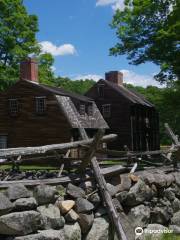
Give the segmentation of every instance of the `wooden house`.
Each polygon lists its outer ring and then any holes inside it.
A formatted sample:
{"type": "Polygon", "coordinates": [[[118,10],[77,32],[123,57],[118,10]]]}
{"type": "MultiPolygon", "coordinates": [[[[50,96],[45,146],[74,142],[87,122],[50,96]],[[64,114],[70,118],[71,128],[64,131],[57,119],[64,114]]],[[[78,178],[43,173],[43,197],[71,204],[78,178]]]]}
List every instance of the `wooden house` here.
{"type": "Polygon", "coordinates": [[[123,84],[123,73],[116,71],[112,71],[105,74],[105,80],[101,79],[85,94],[88,97],[93,98],[96,103],[99,109],[110,128],[107,132],[112,132],[118,134],[118,139],[110,145],[111,148],[116,149],[124,149],[124,145],[127,145],[128,148],[133,151],[146,150],[155,150],[159,149],[159,122],[158,113],[154,105],[145,99],[145,97],[136,92],[132,90],[127,89],[123,84]]]}
{"type": "Polygon", "coordinates": [[[88,134],[92,137],[95,131],[100,128],[108,128],[107,124],[103,118],[94,101],[90,98],[69,92],[61,88],[53,87],[38,83],[38,67],[36,62],[32,58],[20,64],[20,80],[18,81],[10,88],[5,92],[0,92],[0,149],[5,148],[33,146],[68,142],[79,139],[81,136],[81,129],[85,128],[88,134]]]}

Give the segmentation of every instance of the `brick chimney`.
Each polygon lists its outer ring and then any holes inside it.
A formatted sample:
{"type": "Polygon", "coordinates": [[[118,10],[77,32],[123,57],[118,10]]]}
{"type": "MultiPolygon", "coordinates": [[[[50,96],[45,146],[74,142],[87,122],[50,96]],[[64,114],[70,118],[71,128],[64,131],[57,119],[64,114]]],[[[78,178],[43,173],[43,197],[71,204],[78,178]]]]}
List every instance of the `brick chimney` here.
{"type": "Polygon", "coordinates": [[[35,59],[29,58],[28,59],[20,63],[20,79],[23,80],[27,80],[35,82],[38,82],[38,65],[35,59]]]}
{"type": "Polygon", "coordinates": [[[111,71],[106,73],[105,74],[105,80],[109,81],[115,84],[120,85],[122,86],[123,84],[123,73],[122,73],[118,71],[111,71]]]}

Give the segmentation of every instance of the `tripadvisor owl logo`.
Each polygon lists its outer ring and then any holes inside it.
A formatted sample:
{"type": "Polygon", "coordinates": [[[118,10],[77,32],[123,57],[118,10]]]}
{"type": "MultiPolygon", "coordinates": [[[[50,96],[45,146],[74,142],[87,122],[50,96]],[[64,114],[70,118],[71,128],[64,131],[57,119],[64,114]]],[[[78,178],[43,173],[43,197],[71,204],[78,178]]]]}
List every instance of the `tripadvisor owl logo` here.
{"type": "Polygon", "coordinates": [[[139,227],[137,227],[136,226],[135,231],[136,236],[139,236],[143,234],[143,228],[139,227]]]}

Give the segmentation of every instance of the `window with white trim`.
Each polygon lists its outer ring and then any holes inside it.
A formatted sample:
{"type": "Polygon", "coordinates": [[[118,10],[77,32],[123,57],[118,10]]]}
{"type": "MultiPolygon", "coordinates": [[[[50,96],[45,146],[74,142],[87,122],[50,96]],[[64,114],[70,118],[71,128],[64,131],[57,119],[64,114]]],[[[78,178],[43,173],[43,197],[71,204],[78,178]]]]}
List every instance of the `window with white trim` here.
{"type": "Polygon", "coordinates": [[[39,114],[44,114],[46,110],[46,97],[36,97],[36,113],[39,114]]]}
{"type": "Polygon", "coordinates": [[[111,105],[109,104],[106,104],[102,105],[102,113],[105,118],[109,118],[111,115],[111,105]]]}
{"type": "Polygon", "coordinates": [[[86,109],[85,108],[85,104],[80,104],[79,107],[79,111],[80,115],[85,115],[86,109]]]}
{"type": "Polygon", "coordinates": [[[4,149],[7,148],[7,136],[5,135],[0,135],[0,149],[4,149]]]}
{"type": "Polygon", "coordinates": [[[9,113],[12,115],[17,115],[19,110],[18,101],[17,99],[11,99],[7,100],[9,101],[9,113]]]}

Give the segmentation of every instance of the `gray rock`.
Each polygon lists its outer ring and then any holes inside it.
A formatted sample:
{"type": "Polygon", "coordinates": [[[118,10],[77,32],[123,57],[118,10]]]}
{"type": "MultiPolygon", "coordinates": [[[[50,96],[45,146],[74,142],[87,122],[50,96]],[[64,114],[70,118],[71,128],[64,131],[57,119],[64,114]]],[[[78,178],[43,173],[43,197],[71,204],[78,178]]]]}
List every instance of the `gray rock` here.
{"type": "Polygon", "coordinates": [[[140,178],[141,176],[141,178],[146,184],[151,185],[154,183],[155,183],[155,178],[153,174],[153,173],[148,172],[145,171],[141,174],[140,178]]]}
{"type": "Polygon", "coordinates": [[[13,203],[15,210],[22,211],[28,210],[32,210],[37,208],[37,203],[35,198],[31,197],[29,198],[22,198],[18,199],[13,203]]]}
{"type": "Polygon", "coordinates": [[[99,194],[97,193],[95,193],[91,195],[88,199],[91,203],[94,203],[92,204],[96,207],[101,203],[101,199],[99,194]]]}
{"type": "Polygon", "coordinates": [[[27,211],[23,212],[17,212],[4,215],[0,217],[0,234],[9,235],[13,235],[17,236],[26,235],[35,232],[39,229],[41,229],[42,225],[41,217],[39,213],[35,211],[27,211]]]}
{"type": "Polygon", "coordinates": [[[18,199],[21,198],[27,198],[32,197],[32,193],[22,184],[18,184],[10,186],[9,186],[6,192],[7,197],[11,200],[13,201],[18,199]]]}
{"type": "Polygon", "coordinates": [[[173,202],[172,203],[172,207],[174,212],[176,212],[180,211],[180,200],[176,198],[175,198],[173,202]]]}
{"type": "Polygon", "coordinates": [[[175,176],[175,181],[178,186],[180,187],[180,172],[175,172],[177,173],[173,173],[174,178],[175,176]]]}
{"type": "Polygon", "coordinates": [[[94,183],[91,181],[85,181],[87,182],[83,182],[78,186],[83,189],[86,193],[87,194],[91,193],[95,188],[95,183],[94,183]]]}
{"type": "Polygon", "coordinates": [[[171,188],[168,188],[164,190],[164,195],[169,201],[173,201],[176,197],[174,192],[173,192],[171,188]]]}
{"type": "Polygon", "coordinates": [[[59,229],[64,226],[65,222],[63,217],[60,216],[60,212],[59,208],[51,204],[47,205],[49,206],[39,206],[37,209],[37,211],[41,214],[43,221],[45,230],[46,229],[59,229]]]}
{"type": "Polygon", "coordinates": [[[156,223],[160,224],[165,225],[167,224],[171,217],[171,214],[173,213],[171,213],[169,208],[167,207],[155,207],[152,212],[151,215],[151,219],[152,223],[156,223]]]}
{"type": "Polygon", "coordinates": [[[173,216],[171,220],[171,224],[174,225],[178,225],[176,226],[180,227],[180,211],[176,212],[173,216]]]}
{"type": "Polygon", "coordinates": [[[34,196],[39,206],[40,205],[51,203],[55,203],[57,196],[57,192],[56,187],[52,186],[44,185],[40,185],[34,188],[34,196]]]}
{"type": "Polygon", "coordinates": [[[64,228],[65,240],[81,240],[81,229],[78,223],[77,222],[73,224],[65,224],[64,228]]]}
{"type": "Polygon", "coordinates": [[[40,231],[40,233],[36,234],[29,235],[20,237],[17,237],[13,240],[65,240],[64,231],[62,230],[58,231],[56,230],[43,230],[45,231],[40,231]]]}
{"type": "Polygon", "coordinates": [[[93,213],[87,214],[80,213],[79,216],[78,222],[79,222],[81,229],[82,233],[84,234],[88,232],[92,225],[94,220],[94,215],[93,213]]]}
{"type": "Polygon", "coordinates": [[[76,199],[77,198],[81,198],[85,197],[85,191],[81,188],[74,185],[70,183],[69,183],[67,187],[67,191],[66,191],[68,195],[76,199]]]}
{"type": "Polygon", "coordinates": [[[65,220],[68,222],[73,223],[71,222],[76,222],[79,218],[79,216],[72,208],[65,216],[65,220]]]}
{"type": "Polygon", "coordinates": [[[13,205],[6,196],[2,193],[0,193],[0,215],[3,215],[8,213],[13,209],[13,205]]]}
{"type": "Polygon", "coordinates": [[[131,188],[127,195],[127,199],[126,200],[125,205],[130,206],[135,206],[139,204],[145,202],[143,201],[148,201],[152,198],[153,194],[151,188],[147,185],[140,179],[139,179],[137,183],[132,187],[131,188]]]}
{"type": "Polygon", "coordinates": [[[128,193],[127,191],[123,191],[118,193],[117,192],[116,197],[121,204],[122,202],[122,204],[126,202],[127,197],[128,193]]]}
{"type": "Polygon", "coordinates": [[[146,240],[144,239],[153,240],[162,240],[163,234],[164,234],[163,231],[168,231],[168,230],[165,226],[158,224],[149,224],[145,230],[144,228],[144,234],[140,236],[139,235],[139,240],[146,240]],[[152,232],[153,230],[153,234],[152,232]],[[161,231],[163,232],[160,232],[161,231]]]}
{"type": "Polygon", "coordinates": [[[166,174],[166,184],[168,188],[175,180],[175,178],[173,174],[166,174]]]}
{"type": "Polygon", "coordinates": [[[155,182],[154,183],[156,186],[162,188],[162,187],[166,187],[167,183],[166,176],[163,171],[158,170],[157,173],[154,173],[155,182]]]}
{"type": "Polygon", "coordinates": [[[150,208],[141,204],[142,205],[139,205],[133,208],[131,208],[130,212],[128,214],[129,219],[132,221],[132,225],[135,227],[141,227],[143,228],[147,226],[149,222],[150,218],[150,208]]]}
{"type": "Polygon", "coordinates": [[[56,189],[58,193],[60,199],[61,197],[61,200],[64,200],[64,195],[66,194],[66,190],[62,185],[58,185],[57,184],[56,189]]]}
{"type": "Polygon", "coordinates": [[[117,187],[109,183],[107,183],[106,186],[108,191],[111,196],[113,196],[118,192],[119,188],[120,187],[117,187]]]}
{"type": "Polygon", "coordinates": [[[107,214],[107,209],[103,207],[99,207],[96,212],[95,215],[95,217],[99,217],[103,216],[107,214]]]}
{"type": "Polygon", "coordinates": [[[88,212],[94,209],[94,205],[87,200],[82,198],[78,198],[76,201],[75,208],[78,213],[81,213],[88,212]]]}
{"type": "Polygon", "coordinates": [[[109,222],[104,218],[95,218],[93,225],[89,232],[85,238],[85,240],[108,240],[109,232],[109,222]]]}
{"type": "Polygon", "coordinates": [[[176,234],[180,234],[180,227],[175,225],[169,225],[169,229],[173,231],[172,232],[176,234]]]}

